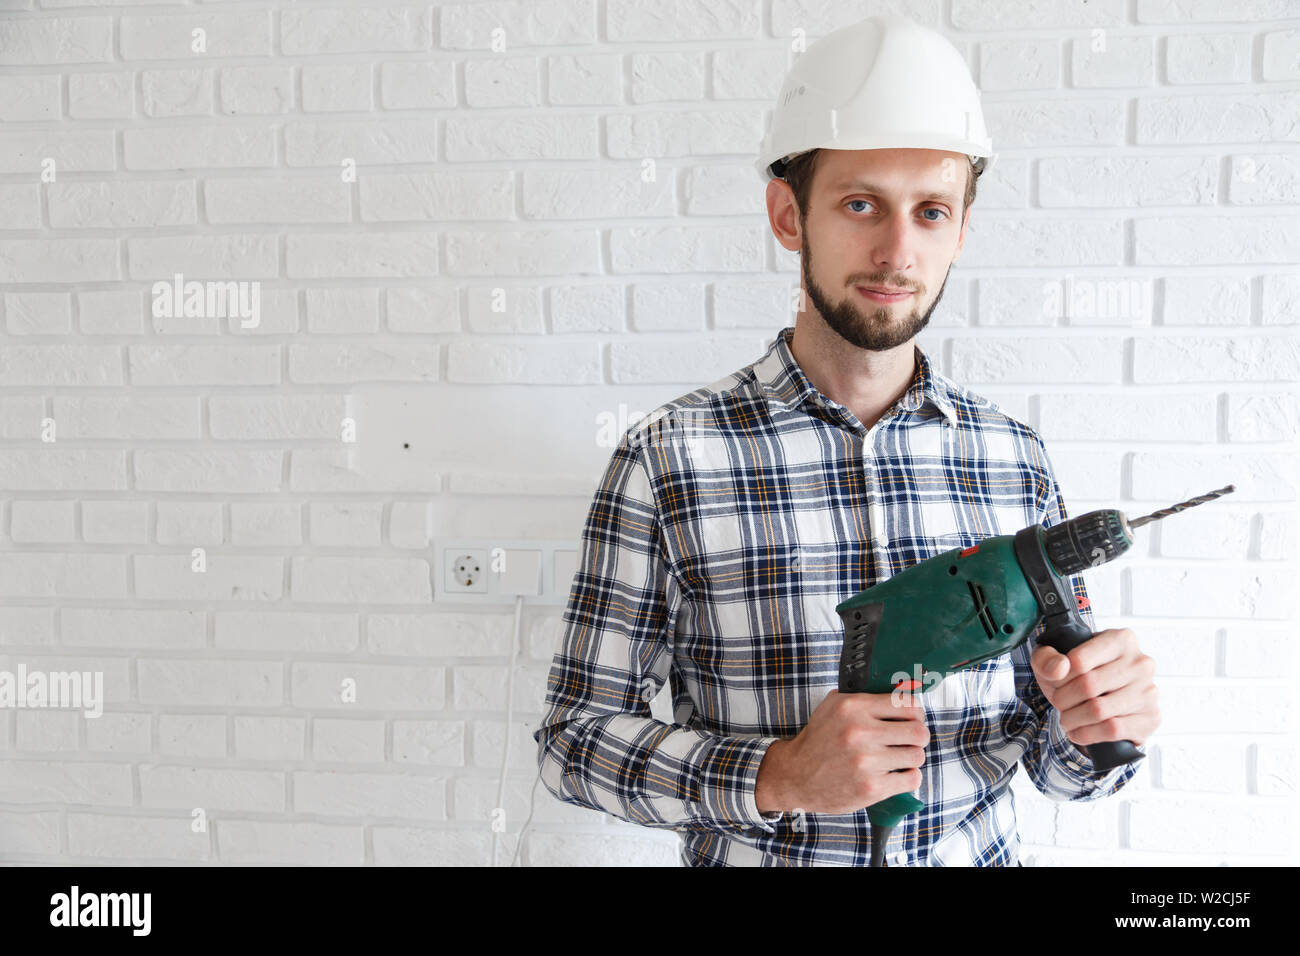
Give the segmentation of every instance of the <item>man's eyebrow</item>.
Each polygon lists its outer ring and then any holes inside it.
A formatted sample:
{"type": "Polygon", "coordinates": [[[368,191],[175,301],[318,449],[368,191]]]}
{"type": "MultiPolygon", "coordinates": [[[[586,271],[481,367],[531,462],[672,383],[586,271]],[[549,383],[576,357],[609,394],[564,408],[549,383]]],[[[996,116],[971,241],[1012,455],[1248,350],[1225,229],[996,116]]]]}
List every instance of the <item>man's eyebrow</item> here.
{"type": "MultiPolygon", "coordinates": [[[[882,192],[878,186],[864,180],[843,180],[832,184],[831,191],[836,192],[854,190],[866,192],[880,196],[882,192]]],[[[939,191],[931,191],[914,195],[917,198],[927,201],[945,201],[951,203],[956,203],[959,197],[954,193],[939,191]]]]}

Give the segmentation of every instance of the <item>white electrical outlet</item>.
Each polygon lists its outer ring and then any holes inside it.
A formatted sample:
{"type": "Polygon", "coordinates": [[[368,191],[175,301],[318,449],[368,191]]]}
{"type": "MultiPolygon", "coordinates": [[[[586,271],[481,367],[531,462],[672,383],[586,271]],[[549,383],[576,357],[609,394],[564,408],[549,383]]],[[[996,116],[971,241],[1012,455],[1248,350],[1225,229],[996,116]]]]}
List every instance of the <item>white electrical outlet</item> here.
{"type": "Polygon", "coordinates": [[[478,549],[462,548],[444,550],[444,591],[449,594],[488,594],[488,556],[486,551],[478,549]]]}

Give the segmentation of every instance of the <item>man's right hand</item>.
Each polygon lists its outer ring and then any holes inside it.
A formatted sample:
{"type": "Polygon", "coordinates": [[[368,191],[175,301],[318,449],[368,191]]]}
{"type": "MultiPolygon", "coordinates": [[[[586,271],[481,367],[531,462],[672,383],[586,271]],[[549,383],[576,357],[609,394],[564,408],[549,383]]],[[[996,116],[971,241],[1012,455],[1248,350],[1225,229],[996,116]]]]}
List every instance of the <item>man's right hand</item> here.
{"type": "Polygon", "coordinates": [[[924,750],[930,739],[922,703],[910,693],[842,693],[832,690],[810,716],[809,722],[795,738],[774,741],[768,748],[758,772],[755,798],[759,812],[792,811],[835,814],[851,813],[894,795],[915,790],[921,785],[924,750]]]}

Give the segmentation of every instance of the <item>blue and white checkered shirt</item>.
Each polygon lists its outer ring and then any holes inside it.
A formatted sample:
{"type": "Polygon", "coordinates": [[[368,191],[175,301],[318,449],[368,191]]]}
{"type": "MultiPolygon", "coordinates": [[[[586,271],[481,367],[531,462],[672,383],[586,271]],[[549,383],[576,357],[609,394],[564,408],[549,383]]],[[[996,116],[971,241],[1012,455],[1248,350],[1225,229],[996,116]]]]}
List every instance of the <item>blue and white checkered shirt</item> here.
{"type": "MultiPolygon", "coordinates": [[[[835,605],[929,557],[1038,523],[1050,528],[1068,516],[1044,446],[1036,431],[938,373],[918,345],[912,385],[871,429],[811,385],[789,349],[793,326],[781,331],[758,362],[658,408],[624,434],[605,471],[583,527],[580,559],[562,618],[566,629],[548,678],[545,718],[536,733],[542,779],[556,798],[647,826],[678,829],[685,865],[866,865],[871,827],[865,810],[844,814],[758,812],[753,795],[758,768],[771,741],[795,736],[837,682],[844,629],[835,605]],[[649,701],[670,680],[674,723],[652,718],[649,701]]],[[[895,827],[887,845],[887,865],[1017,865],[1020,847],[1010,780],[1020,763],[1038,790],[1054,800],[1090,800],[1117,792],[1138,770],[1136,763],[1094,776],[1088,756],[1068,740],[1029,668],[1030,641],[1007,654],[956,674],[920,695],[930,733],[918,796],[927,806],[895,827]]],[[[1083,580],[1071,580],[1076,596],[1086,598],[1083,580]]]]}

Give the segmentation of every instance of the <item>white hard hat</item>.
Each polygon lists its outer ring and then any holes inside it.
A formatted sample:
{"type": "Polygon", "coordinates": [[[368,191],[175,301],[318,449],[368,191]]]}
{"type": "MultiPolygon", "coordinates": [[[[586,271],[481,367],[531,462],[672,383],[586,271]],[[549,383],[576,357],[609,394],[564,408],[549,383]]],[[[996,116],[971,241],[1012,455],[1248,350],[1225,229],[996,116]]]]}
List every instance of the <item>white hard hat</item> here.
{"type": "Polygon", "coordinates": [[[765,183],[775,177],[770,166],[779,162],[777,174],[783,173],[784,160],[813,149],[923,148],[964,153],[990,167],[996,158],[984,122],[978,92],[961,53],[942,35],[897,14],[872,17],[842,28],[812,43],[791,66],[769,119],[755,167],[765,183]]]}

